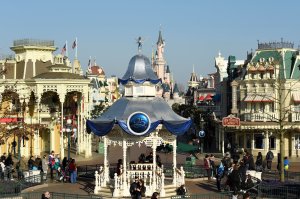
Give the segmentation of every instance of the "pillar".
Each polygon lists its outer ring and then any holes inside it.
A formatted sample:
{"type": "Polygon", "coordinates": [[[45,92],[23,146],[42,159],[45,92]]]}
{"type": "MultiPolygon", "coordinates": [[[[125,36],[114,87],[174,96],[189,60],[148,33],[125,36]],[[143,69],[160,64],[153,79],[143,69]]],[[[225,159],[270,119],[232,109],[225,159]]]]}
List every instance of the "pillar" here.
{"type": "Polygon", "coordinates": [[[64,116],[63,107],[65,98],[65,94],[61,94],[59,95],[61,106],[61,125],[60,140],[60,154],[61,158],[65,157],[64,152],[64,139],[62,129],[64,125],[64,116]]]}
{"type": "Polygon", "coordinates": [[[32,60],[33,64],[33,77],[36,76],[36,60],[32,60]]]}
{"type": "Polygon", "coordinates": [[[173,141],[173,185],[176,185],[176,175],[177,161],[176,157],[177,143],[176,136],[175,139],[173,141]]]}
{"type": "Polygon", "coordinates": [[[109,182],[109,175],[108,160],[107,155],[108,155],[107,153],[108,141],[105,135],[103,139],[104,143],[104,161],[103,166],[104,164],[104,170],[105,182],[109,182]]]}
{"type": "MultiPolygon", "coordinates": [[[[40,138],[39,129],[37,129],[36,136],[35,151],[36,154],[40,155],[41,151],[40,150],[40,138]]],[[[40,98],[38,98],[36,99],[37,103],[37,121],[36,121],[39,125],[40,123],[40,98]]]]}
{"type": "Polygon", "coordinates": [[[237,89],[238,83],[235,81],[234,80],[231,84],[232,88],[232,107],[231,112],[232,114],[236,114],[238,113],[237,104],[237,89]]]}
{"type": "Polygon", "coordinates": [[[223,157],[225,154],[225,149],[224,136],[225,132],[224,128],[221,128],[221,144],[223,157]]]}
{"type": "Polygon", "coordinates": [[[255,142],[254,137],[254,133],[250,134],[252,135],[251,138],[252,139],[251,142],[251,148],[252,152],[253,152],[255,145],[255,144],[254,140],[255,142]]]}
{"type": "Polygon", "coordinates": [[[270,147],[269,144],[269,132],[267,131],[265,132],[264,143],[264,149],[266,155],[270,147]]]}
{"type": "Polygon", "coordinates": [[[153,155],[153,168],[152,170],[153,174],[153,178],[152,191],[154,192],[156,189],[156,156],[157,140],[157,131],[155,131],[153,137],[152,151],[153,155]]]}
{"type": "Polygon", "coordinates": [[[128,190],[126,179],[127,181],[127,156],[126,158],[127,154],[127,143],[125,139],[123,138],[122,144],[123,150],[123,189],[127,191],[127,188],[128,190]]]}

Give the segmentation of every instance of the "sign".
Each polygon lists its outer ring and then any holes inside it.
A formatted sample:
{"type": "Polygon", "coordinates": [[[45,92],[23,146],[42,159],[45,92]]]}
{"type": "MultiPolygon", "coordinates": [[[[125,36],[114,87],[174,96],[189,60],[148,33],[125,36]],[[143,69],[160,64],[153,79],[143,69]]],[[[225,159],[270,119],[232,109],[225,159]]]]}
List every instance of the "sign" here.
{"type": "Polygon", "coordinates": [[[224,117],[222,120],[222,125],[225,127],[235,127],[240,126],[240,118],[235,117],[231,116],[227,117],[224,117]]]}
{"type": "Polygon", "coordinates": [[[200,130],[198,134],[200,138],[206,137],[205,136],[205,131],[204,130],[200,130]]]}
{"type": "Polygon", "coordinates": [[[133,112],[128,118],[127,122],[127,126],[130,132],[135,135],[143,135],[147,133],[150,128],[151,124],[151,123],[150,119],[148,115],[142,112],[133,112]]]}

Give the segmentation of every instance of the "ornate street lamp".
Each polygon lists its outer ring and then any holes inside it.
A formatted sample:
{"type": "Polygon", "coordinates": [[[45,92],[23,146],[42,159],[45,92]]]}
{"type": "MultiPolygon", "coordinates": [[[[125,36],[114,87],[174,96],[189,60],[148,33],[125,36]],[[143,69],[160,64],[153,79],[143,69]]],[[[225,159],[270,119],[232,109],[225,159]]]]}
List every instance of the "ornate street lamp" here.
{"type": "Polygon", "coordinates": [[[62,128],[62,132],[64,133],[66,132],[68,136],[68,160],[70,160],[70,144],[71,134],[76,134],[77,130],[78,129],[74,127],[74,129],[72,125],[72,121],[69,117],[66,121],[66,124],[64,128],[62,128]]]}

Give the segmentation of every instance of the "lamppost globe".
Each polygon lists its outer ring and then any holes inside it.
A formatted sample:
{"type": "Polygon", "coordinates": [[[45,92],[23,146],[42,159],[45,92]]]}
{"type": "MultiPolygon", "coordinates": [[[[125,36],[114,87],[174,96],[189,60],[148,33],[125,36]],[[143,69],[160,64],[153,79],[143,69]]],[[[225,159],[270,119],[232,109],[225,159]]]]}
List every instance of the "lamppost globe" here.
{"type": "Polygon", "coordinates": [[[73,130],[71,128],[67,127],[66,130],[67,133],[69,133],[73,130]]]}
{"type": "Polygon", "coordinates": [[[66,129],[64,128],[62,128],[62,132],[66,132],[66,129]]]}
{"type": "Polygon", "coordinates": [[[73,132],[76,133],[77,132],[77,128],[73,128],[73,132]]]}

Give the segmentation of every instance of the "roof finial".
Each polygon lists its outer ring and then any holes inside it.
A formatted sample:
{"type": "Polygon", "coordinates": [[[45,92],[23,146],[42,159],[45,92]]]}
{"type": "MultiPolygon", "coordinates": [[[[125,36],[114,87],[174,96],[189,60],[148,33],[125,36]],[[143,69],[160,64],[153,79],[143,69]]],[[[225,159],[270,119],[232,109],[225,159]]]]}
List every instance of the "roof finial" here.
{"type": "Polygon", "coordinates": [[[219,49],[218,56],[221,57],[221,53],[219,49]]]}
{"type": "Polygon", "coordinates": [[[142,50],[142,46],[144,41],[140,35],[136,40],[136,41],[138,45],[138,51],[140,54],[142,50]]]}

